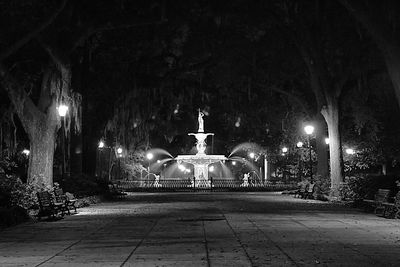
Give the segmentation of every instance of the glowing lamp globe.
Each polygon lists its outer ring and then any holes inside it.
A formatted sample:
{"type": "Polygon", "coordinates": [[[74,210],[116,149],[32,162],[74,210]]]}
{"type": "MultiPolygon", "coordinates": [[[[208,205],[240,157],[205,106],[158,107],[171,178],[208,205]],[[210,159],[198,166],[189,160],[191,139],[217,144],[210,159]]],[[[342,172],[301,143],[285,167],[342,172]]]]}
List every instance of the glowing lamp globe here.
{"type": "Polygon", "coordinates": [[[98,145],[99,148],[104,148],[105,145],[103,141],[100,141],[98,145]]]}
{"type": "Polygon", "coordinates": [[[314,130],[314,127],[312,125],[308,125],[304,127],[304,131],[305,131],[307,135],[309,135],[313,134],[314,130]]]}
{"type": "Polygon", "coordinates": [[[299,148],[303,147],[303,142],[299,142],[295,145],[299,148]]]}
{"type": "Polygon", "coordinates": [[[353,149],[349,148],[348,148],[345,150],[346,154],[351,155],[355,154],[355,151],[353,149]]]}
{"type": "Polygon", "coordinates": [[[250,154],[249,152],[249,157],[253,159],[255,158],[255,154],[256,153],[252,152],[250,154]]]}
{"type": "Polygon", "coordinates": [[[154,158],[154,155],[151,153],[147,153],[146,156],[148,160],[150,160],[154,158]]]}
{"type": "Polygon", "coordinates": [[[123,150],[123,149],[119,147],[117,150],[118,155],[119,154],[122,154],[123,150]]]}
{"type": "Polygon", "coordinates": [[[29,156],[30,152],[28,149],[24,149],[22,152],[24,155],[29,156]]]}
{"type": "Polygon", "coordinates": [[[68,111],[68,106],[67,106],[63,104],[62,104],[56,109],[58,110],[58,114],[62,117],[66,116],[66,115],[68,111]]]}
{"type": "Polygon", "coordinates": [[[284,153],[288,152],[288,148],[287,147],[283,147],[282,150],[283,154],[284,153]]]}
{"type": "Polygon", "coordinates": [[[215,168],[213,167],[215,166],[210,166],[209,169],[210,172],[213,172],[215,168]]]}
{"type": "Polygon", "coordinates": [[[328,146],[329,142],[329,138],[325,138],[325,142],[328,146]]]}

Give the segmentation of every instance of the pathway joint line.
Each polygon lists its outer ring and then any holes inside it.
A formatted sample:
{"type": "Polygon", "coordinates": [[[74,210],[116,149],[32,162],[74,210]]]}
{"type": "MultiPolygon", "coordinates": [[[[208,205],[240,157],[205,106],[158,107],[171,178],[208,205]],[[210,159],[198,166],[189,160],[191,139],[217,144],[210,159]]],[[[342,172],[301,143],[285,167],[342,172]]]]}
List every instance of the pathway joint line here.
{"type": "Polygon", "coordinates": [[[115,220],[111,220],[110,222],[106,223],[103,225],[97,228],[86,235],[82,237],[82,238],[75,242],[70,245],[52,256],[51,257],[36,265],[34,266],[36,267],[40,266],[54,258],[59,255],[65,251],[66,251],[72,247],[73,246],[81,242],[85,237],[89,236],[94,233],[104,228],[108,225],[112,223],[113,221],[117,221],[115,220]]]}
{"type": "Polygon", "coordinates": [[[134,253],[137,249],[149,235],[156,225],[161,218],[158,218],[151,227],[146,233],[144,236],[135,247],[128,256],[122,263],[120,266],[120,267],[124,266],[134,253]]]}
{"type": "Polygon", "coordinates": [[[226,218],[226,222],[229,227],[234,235],[238,243],[239,243],[252,267],[255,266],[256,266],[253,262],[251,258],[243,244],[239,237],[231,225],[228,220],[228,217],[227,219],[224,213],[224,217],[226,218]]]}
{"type": "Polygon", "coordinates": [[[205,227],[204,221],[202,221],[203,232],[204,238],[205,250],[206,250],[207,266],[209,267],[211,266],[210,261],[208,248],[208,244],[206,232],[205,227]]]}
{"type": "Polygon", "coordinates": [[[280,251],[296,266],[301,266],[287,253],[275,242],[262,230],[260,229],[258,225],[247,216],[245,216],[249,222],[253,224],[259,232],[261,232],[263,236],[277,247],[279,251],[280,251]]]}
{"type": "MultiPolygon", "coordinates": [[[[343,245],[343,247],[347,248],[354,251],[367,258],[374,262],[376,264],[377,264],[381,265],[385,263],[376,259],[372,258],[368,255],[363,253],[359,250],[349,245],[334,239],[327,235],[324,235],[328,238],[333,241],[343,245]]],[[[298,221],[291,219],[294,222],[312,231],[317,233],[318,235],[322,236],[323,234],[316,230],[312,228],[311,228],[304,224],[298,221]]],[[[346,224],[346,223],[340,221],[341,223],[346,224]]]]}

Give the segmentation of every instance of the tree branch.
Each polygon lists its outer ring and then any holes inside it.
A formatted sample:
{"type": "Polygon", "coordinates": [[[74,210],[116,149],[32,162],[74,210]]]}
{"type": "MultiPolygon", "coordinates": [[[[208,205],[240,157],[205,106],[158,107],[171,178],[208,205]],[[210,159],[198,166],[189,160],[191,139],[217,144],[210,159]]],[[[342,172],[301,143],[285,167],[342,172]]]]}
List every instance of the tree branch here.
{"type": "Polygon", "coordinates": [[[27,43],[34,38],[41,32],[47,28],[56,18],[61,12],[64,8],[67,2],[67,0],[63,0],[59,8],[55,10],[51,16],[39,26],[34,30],[30,32],[6,50],[1,53],[0,54],[0,62],[1,62],[6,58],[15,52],[22,47],[27,43]]]}
{"type": "Polygon", "coordinates": [[[388,32],[389,27],[385,27],[383,20],[377,21],[372,18],[368,13],[368,11],[363,5],[356,1],[338,0],[338,2],[342,4],[356,19],[358,21],[365,27],[376,40],[378,40],[377,44],[380,46],[382,42],[385,43],[393,43],[394,41],[389,31],[388,32]]]}
{"type": "Polygon", "coordinates": [[[126,29],[144,26],[154,25],[158,25],[163,23],[167,20],[163,19],[159,21],[158,21],[129,24],[114,25],[109,23],[98,27],[92,28],[88,28],[78,37],[76,41],[73,42],[73,45],[71,51],[73,51],[78,47],[84,43],[89,37],[97,33],[114,30],[121,29],[126,29]]]}
{"type": "Polygon", "coordinates": [[[35,118],[42,118],[42,114],[36,107],[31,99],[20,84],[16,81],[4,66],[5,65],[0,64],[0,82],[3,87],[6,91],[17,113],[26,132],[29,134],[32,126],[35,122],[35,118]]]}
{"type": "Polygon", "coordinates": [[[264,84],[259,83],[255,83],[259,86],[262,87],[266,87],[269,89],[284,95],[288,96],[288,97],[293,99],[301,108],[307,115],[311,117],[309,108],[308,108],[305,100],[299,96],[279,88],[276,86],[268,86],[264,84]]]}

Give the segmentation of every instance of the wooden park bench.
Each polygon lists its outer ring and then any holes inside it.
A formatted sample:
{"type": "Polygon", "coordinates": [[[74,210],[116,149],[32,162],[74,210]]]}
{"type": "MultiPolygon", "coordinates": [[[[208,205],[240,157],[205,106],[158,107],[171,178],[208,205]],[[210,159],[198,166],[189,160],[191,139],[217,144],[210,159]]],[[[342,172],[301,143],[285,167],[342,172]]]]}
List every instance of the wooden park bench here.
{"type": "Polygon", "coordinates": [[[303,197],[305,194],[306,193],[308,184],[304,183],[302,183],[299,189],[295,192],[294,197],[299,197],[303,198],[303,197]]]}
{"type": "Polygon", "coordinates": [[[64,202],[57,202],[49,192],[45,191],[41,192],[37,192],[37,196],[39,204],[39,212],[37,216],[39,220],[44,216],[55,218],[60,214],[64,217],[65,212],[68,210],[64,202]]]}
{"type": "Polygon", "coordinates": [[[109,190],[108,192],[110,197],[117,198],[122,198],[126,196],[127,194],[127,193],[122,191],[119,189],[113,184],[108,184],[108,190],[109,190]]]}
{"type": "Polygon", "coordinates": [[[295,197],[300,197],[304,199],[312,198],[313,196],[315,185],[315,183],[310,183],[308,184],[302,184],[300,188],[295,194],[295,197]]]}
{"type": "Polygon", "coordinates": [[[77,200],[76,198],[70,197],[66,194],[64,193],[62,188],[55,188],[53,192],[54,192],[55,201],[59,203],[64,203],[66,207],[67,211],[69,215],[71,214],[70,212],[73,208],[75,213],[77,212],[77,208],[75,204],[77,200]]]}
{"type": "Polygon", "coordinates": [[[302,198],[306,199],[313,198],[314,191],[315,187],[315,183],[312,183],[308,184],[308,185],[307,189],[302,198]]]}
{"type": "Polygon", "coordinates": [[[378,192],[375,194],[374,199],[364,199],[363,202],[370,206],[374,208],[374,212],[375,214],[380,216],[384,216],[385,210],[385,205],[382,204],[385,203],[389,203],[390,194],[390,190],[388,189],[378,189],[378,192]]]}
{"type": "Polygon", "coordinates": [[[399,191],[394,198],[394,202],[393,203],[389,202],[384,202],[381,204],[385,207],[383,215],[386,218],[400,218],[400,191],[399,191]]]}

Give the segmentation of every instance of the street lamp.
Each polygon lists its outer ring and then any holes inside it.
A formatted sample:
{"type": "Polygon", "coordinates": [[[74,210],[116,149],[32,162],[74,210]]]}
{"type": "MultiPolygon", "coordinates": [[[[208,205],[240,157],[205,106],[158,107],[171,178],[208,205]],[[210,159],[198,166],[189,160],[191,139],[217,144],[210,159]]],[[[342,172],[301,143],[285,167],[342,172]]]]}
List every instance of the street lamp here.
{"type": "Polygon", "coordinates": [[[105,145],[103,141],[99,141],[98,148],[100,148],[100,149],[105,147],[105,145]]]}
{"type": "Polygon", "coordinates": [[[354,155],[355,153],[354,149],[350,148],[348,148],[345,150],[346,154],[350,155],[354,155]]]}
{"type": "Polygon", "coordinates": [[[68,111],[68,106],[61,104],[57,109],[58,113],[61,118],[61,123],[62,141],[62,179],[64,178],[65,168],[65,135],[64,131],[65,117],[68,111]]]}
{"type": "Polygon", "coordinates": [[[149,176],[150,173],[150,161],[154,158],[154,154],[150,152],[149,151],[146,155],[146,157],[148,160],[148,165],[147,170],[149,176]]]}
{"type": "Polygon", "coordinates": [[[287,147],[283,147],[282,149],[282,153],[287,153],[288,152],[288,148],[287,147]]]}
{"type": "Polygon", "coordinates": [[[154,156],[153,154],[149,152],[149,153],[146,154],[146,158],[149,160],[151,160],[155,157],[154,156]]]}
{"type": "Polygon", "coordinates": [[[253,159],[255,158],[255,153],[254,152],[250,152],[249,155],[250,158],[253,159]]]}
{"type": "Polygon", "coordinates": [[[309,159],[310,177],[310,182],[313,183],[313,182],[312,159],[311,142],[311,135],[312,135],[314,131],[314,127],[312,125],[308,125],[304,127],[305,134],[306,133],[308,136],[308,141],[309,155],[309,159]]]}
{"type": "Polygon", "coordinates": [[[30,153],[31,152],[27,149],[25,149],[22,151],[22,155],[23,154],[28,157],[30,153]]]}

